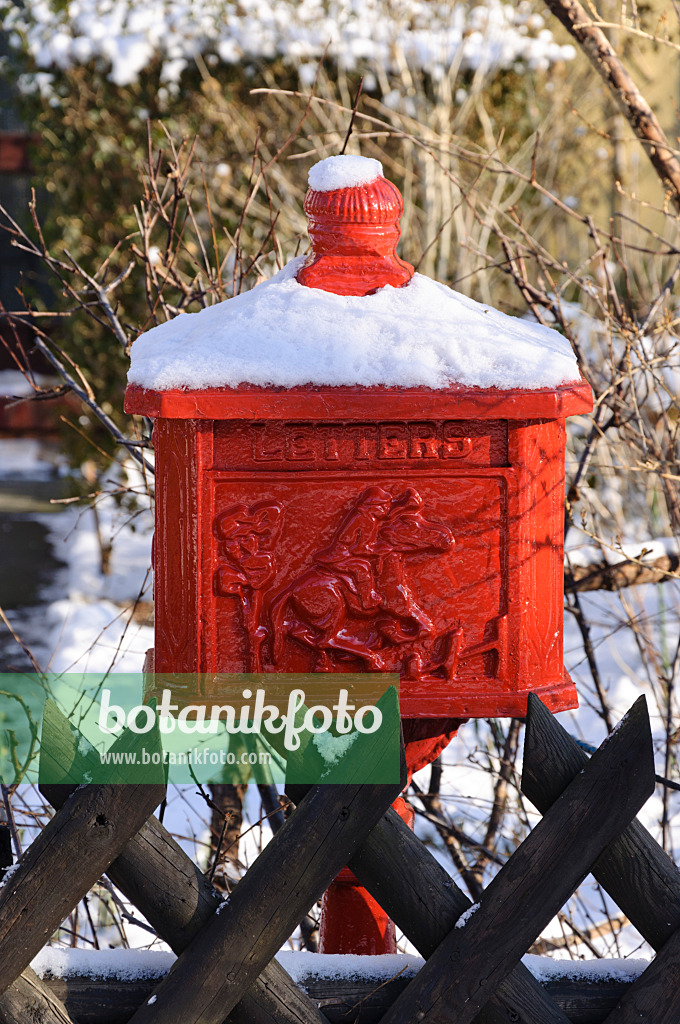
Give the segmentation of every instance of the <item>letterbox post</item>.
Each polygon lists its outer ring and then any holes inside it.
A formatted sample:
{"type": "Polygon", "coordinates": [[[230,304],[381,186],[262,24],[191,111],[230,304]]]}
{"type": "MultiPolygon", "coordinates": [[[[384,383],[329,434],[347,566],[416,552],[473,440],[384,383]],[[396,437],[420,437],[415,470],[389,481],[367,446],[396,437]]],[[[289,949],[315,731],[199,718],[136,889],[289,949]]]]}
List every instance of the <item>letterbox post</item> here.
{"type": "MultiPolygon", "coordinates": [[[[443,387],[382,383],[271,383],[177,380],[177,374],[156,379],[135,365],[135,345],[125,410],[153,417],[156,459],[155,646],[147,666],[164,673],[383,671],[400,672],[400,698],[409,773],[433,761],[463,721],[471,717],[525,716],[528,692],[536,692],[553,712],[577,706],[576,691],[562,664],[564,456],[566,416],[592,409],[591,389],[579,376],[558,385],[526,388],[448,383],[443,387]]],[[[413,269],[396,255],[402,199],[377,162],[341,156],[318,163],[305,201],[313,252],[297,272],[298,286],[334,293],[354,303],[388,285],[408,295],[413,269]]],[[[396,949],[393,930],[385,915],[346,870],[326,895],[320,948],[327,952],[388,952],[396,949]]],[[[516,320],[517,331],[537,330],[516,320]]]]}

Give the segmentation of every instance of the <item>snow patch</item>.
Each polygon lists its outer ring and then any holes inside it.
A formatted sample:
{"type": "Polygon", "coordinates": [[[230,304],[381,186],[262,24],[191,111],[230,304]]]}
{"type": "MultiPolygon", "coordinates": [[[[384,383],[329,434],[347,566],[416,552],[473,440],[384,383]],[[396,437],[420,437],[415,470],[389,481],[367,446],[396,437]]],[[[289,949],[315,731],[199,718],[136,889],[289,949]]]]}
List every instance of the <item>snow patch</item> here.
{"type": "Polygon", "coordinates": [[[557,960],[542,956],[527,954],[521,960],[538,982],[546,982],[558,979],[573,981],[609,981],[634,982],[649,965],[650,961],[641,958],[615,959],[600,958],[589,960],[557,960]]]}
{"type": "Polygon", "coordinates": [[[357,738],[360,733],[356,732],[340,736],[335,736],[328,732],[315,734],[312,741],[317,750],[324,761],[329,768],[336,764],[346,753],[357,738]]]}
{"type": "Polygon", "coordinates": [[[60,459],[56,448],[37,439],[29,438],[0,438],[0,480],[18,480],[25,479],[33,482],[54,479],[60,475],[60,459]]]}
{"type": "Polygon", "coordinates": [[[385,981],[397,976],[407,979],[416,975],[425,962],[418,956],[399,954],[389,954],[377,956],[353,954],[324,954],[304,952],[282,951],[277,954],[276,958],[297,984],[303,985],[312,980],[336,979],[367,980],[385,981]]]}
{"type": "Polygon", "coordinates": [[[332,191],[337,189],[360,186],[370,183],[383,175],[383,168],[381,162],[375,159],[366,158],[359,156],[339,155],[329,157],[316,163],[309,171],[308,176],[309,187],[313,190],[319,192],[332,191]]]}
{"type": "MultiPolygon", "coordinates": [[[[30,964],[40,978],[66,978],[76,976],[95,978],[114,978],[127,981],[164,978],[176,960],[174,953],[146,950],[122,949],[94,950],[65,947],[45,947],[30,964]]],[[[395,977],[410,978],[416,975],[425,962],[419,956],[392,954],[378,956],[280,951],[275,957],[298,985],[325,979],[340,979],[385,981],[395,977]]],[[[613,981],[632,982],[650,965],[648,960],[637,958],[626,959],[558,960],[527,954],[521,960],[540,983],[560,978],[573,981],[613,981]]],[[[148,1002],[152,1005],[157,997],[151,996],[148,1002]]]]}
{"type": "MultiPolygon", "coordinates": [[[[394,977],[410,978],[416,975],[425,961],[416,955],[393,954],[377,956],[344,954],[320,954],[301,952],[283,951],[278,953],[276,958],[295,981],[303,986],[311,981],[330,979],[367,980],[385,981],[394,977]]],[[[560,978],[573,981],[611,981],[632,982],[650,965],[648,960],[637,958],[624,959],[556,960],[546,957],[527,954],[521,960],[539,983],[560,978]]],[[[467,916],[474,912],[477,905],[466,910],[467,916]]]]}
{"type": "Polygon", "coordinates": [[[80,737],[77,748],[77,752],[82,756],[86,758],[92,754],[94,749],[88,738],[81,734],[80,737]]]}
{"type": "Polygon", "coordinates": [[[250,291],[193,314],[183,314],[142,334],[133,344],[128,382],[152,389],[234,387],[242,383],[291,387],[307,384],[446,388],[453,383],[482,388],[546,389],[579,379],[578,366],[568,341],[553,329],[514,318],[417,273],[405,288],[385,287],[368,296],[342,296],[300,285],[295,278],[305,261],[305,256],[290,261],[277,275],[250,291]]]}
{"type": "MultiPolygon", "coordinates": [[[[574,46],[558,44],[549,30],[541,27],[527,2],[512,5],[498,0],[487,0],[479,5],[423,3],[419,0],[402,0],[397,4],[379,0],[249,0],[174,0],[64,0],[60,4],[36,0],[0,0],[0,15],[11,46],[25,45],[39,69],[64,68],[96,60],[108,66],[108,78],[121,87],[143,79],[155,58],[162,62],[162,80],[174,85],[185,63],[193,63],[198,54],[217,54],[226,63],[235,64],[280,56],[286,64],[299,70],[301,81],[310,85],[316,72],[316,62],[326,53],[348,70],[368,71],[366,89],[370,88],[370,69],[402,75],[404,63],[427,71],[437,81],[448,75],[453,62],[468,70],[492,71],[523,61],[529,68],[544,69],[557,61],[574,59],[574,46]]],[[[51,75],[42,73],[24,76],[24,88],[39,88],[48,98],[55,95],[51,75]]]]}
{"type": "Polygon", "coordinates": [[[475,903],[464,912],[455,923],[455,928],[458,929],[464,928],[468,921],[479,908],[481,904],[479,903],[475,903]]]}
{"type": "MultiPolygon", "coordinates": [[[[34,395],[35,391],[26,375],[18,370],[1,370],[0,375],[0,397],[28,397],[34,395]]],[[[37,387],[44,388],[52,387],[61,382],[57,378],[33,373],[33,379],[37,387]]]]}
{"type": "MultiPolygon", "coordinates": [[[[64,596],[50,603],[42,612],[51,672],[108,672],[114,663],[117,672],[139,672],[146,652],[154,644],[154,627],[131,620],[123,606],[131,606],[136,599],[149,600],[151,592],[150,564],[153,516],[146,497],[141,476],[130,460],[124,463],[124,482],[137,493],[138,508],[135,514],[125,506],[119,506],[111,495],[102,495],[97,502],[98,520],[89,508],[69,509],[57,515],[42,516],[41,521],[48,528],[51,542],[68,563],[59,587],[64,596]],[[102,538],[112,544],[108,572],[102,572],[97,526],[102,538]]],[[[116,477],[121,470],[113,466],[111,471],[116,477]]]]}
{"type": "Polygon", "coordinates": [[[0,880],[0,889],[7,885],[12,877],[17,871],[19,867],[19,860],[6,868],[3,876],[0,880]]]}
{"type": "Polygon", "coordinates": [[[680,541],[676,538],[667,536],[637,542],[607,545],[588,544],[570,549],[566,552],[570,566],[587,567],[604,564],[617,565],[630,559],[637,561],[652,562],[665,556],[677,555],[680,550],[680,541]]]}
{"type": "Polygon", "coordinates": [[[130,981],[142,979],[158,979],[164,977],[170,970],[176,959],[174,953],[157,951],[124,949],[96,950],[61,947],[44,947],[30,965],[40,978],[67,978],[73,976],[86,976],[92,978],[114,978],[130,981]]]}

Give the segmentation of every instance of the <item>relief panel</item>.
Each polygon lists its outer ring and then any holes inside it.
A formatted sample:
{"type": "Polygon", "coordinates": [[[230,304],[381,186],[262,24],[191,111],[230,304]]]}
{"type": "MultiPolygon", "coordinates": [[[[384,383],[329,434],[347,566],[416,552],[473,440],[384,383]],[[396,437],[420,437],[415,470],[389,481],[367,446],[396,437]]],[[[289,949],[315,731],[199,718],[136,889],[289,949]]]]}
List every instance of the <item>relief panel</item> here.
{"type": "Polygon", "coordinates": [[[301,473],[293,480],[284,473],[264,475],[211,473],[215,517],[212,525],[215,658],[211,671],[400,671],[404,680],[439,683],[480,676],[491,681],[502,676],[506,643],[507,591],[507,515],[506,480],[502,474],[423,477],[415,485],[406,477],[342,477],[301,473]]]}

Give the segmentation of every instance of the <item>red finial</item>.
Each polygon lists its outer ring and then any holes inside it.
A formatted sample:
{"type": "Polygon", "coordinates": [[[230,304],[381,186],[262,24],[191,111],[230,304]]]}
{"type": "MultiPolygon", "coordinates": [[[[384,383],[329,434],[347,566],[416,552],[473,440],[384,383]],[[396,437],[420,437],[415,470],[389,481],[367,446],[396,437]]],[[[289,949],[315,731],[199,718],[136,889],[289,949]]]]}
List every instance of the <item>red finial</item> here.
{"type": "Polygon", "coordinates": [[[400,235],[399,220],[403,210],[403,201],[398,188],[382,176],[382,166],[378,161],[352,156],[336,156],[320,162],[310,172],[310,188],[305,198],[304,209],[308,216],[312,251],[304,267],[298,272],[297,279],[300,284],[342,295],[364,295],[372,293],[386,285],[401,287],[409,282],[414,272],[414,268],[395,254],[400,235]]]}

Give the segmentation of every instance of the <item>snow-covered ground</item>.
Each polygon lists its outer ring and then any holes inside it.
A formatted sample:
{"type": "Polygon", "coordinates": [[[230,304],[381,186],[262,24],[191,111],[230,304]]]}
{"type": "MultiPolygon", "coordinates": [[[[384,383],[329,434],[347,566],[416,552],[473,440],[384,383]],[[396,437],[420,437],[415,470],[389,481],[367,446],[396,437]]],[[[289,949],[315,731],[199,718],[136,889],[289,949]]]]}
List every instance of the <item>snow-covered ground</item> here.
{"type": "Polygon", "coordinates": [[[57,673],[74,671],[95,672],[136,672],[140,670],[145,651],[153,646],[153,627],[130,615],[135,603],[151,601],[150,549],[152,533],[152,514],[140,481],[131,483],[144,506],[133,517],[128,510],[119,508],[113,499],[105,497],[97,501],[98,525],[91,508],[68,509],[58,516],[43,520],[58,551],[66,553],[65,592],[63,597],[50,602],[46,610],[47,645],[50,652],[47,667],[57,673]],[[108,573],[102,573],[100,540],[112,546],[108,573]]]}
{"type": "MultiPolygon", "coordinates": [[[[106,672],[115,664],[116,671],[138,671],[145,650],[153,645],[153,628],[130,619],[130,609],[135,601],[151,601],[150,550],[153,518],[143,482],[128,465],[124,475],[129,478],[118,486],[128,503],[133,494],[140,507],[136,512],[120,506],[113,495],[104,495],[95,499],[96,516],[89,500],[70,502],[57,498],[53,512],[29,512],[28,516],[43,527],[55,556],[65,564],[56,569],[54,578],[43,588],[41,602],[34,612],[40,621],[40,629],[33,634],[32,650],[43,669],[60,673],[70,671],[106,672]],[[101,571],[102,546],[112,545],[107,573],[101,571]]],[[[14,492],[37,482],[57,481],[65,468],[53,447],[32,439],[0,440],[0,490],[11,485],[14,492]]]]}

